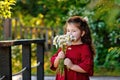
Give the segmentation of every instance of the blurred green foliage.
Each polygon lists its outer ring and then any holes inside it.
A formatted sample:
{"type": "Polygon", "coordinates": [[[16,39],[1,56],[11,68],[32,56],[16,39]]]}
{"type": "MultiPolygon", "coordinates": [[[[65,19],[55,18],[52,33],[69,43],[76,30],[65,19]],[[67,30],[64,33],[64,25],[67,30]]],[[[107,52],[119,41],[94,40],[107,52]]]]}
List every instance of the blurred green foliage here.
{"type": "Polygon", "coordinates": [[[11,6],[15,5],[16,1],[17,0],[1,0],[0,3],[0,18],[10,18],[11,16],[11,11],[12,7],[11,6]]]}
{"type": "Polygon", "coordinates": [[[108,51],[108,53],[105,59],[104,65],[108,70],[112,70],[112,71],[116,69],[119,70],[120,68],[120,47],[111,47],[108,51]]]}
{"type": "MultiPolygon", "coordinates": [[[[17,17],[21,23],[25,26],[30,26],[34,27],[37,26],[44,27],[48,28],[49,27],[57,29],[58,28],[63,29],[62,28],[65,23],[66,19],[70,17],[70,16],[77,15],[84,17],[88,16],[88,23],[90,26],[92,34],[94,44],[95,44],[96,51],[96,55],[94,60],[95,64],[95,75],[115,75],[120,76],[119,74],[120,70],[119,68],[120,64],[120,23],[120,0],[77,0],[34,0],[17,0],[15,6],[12,10],[12,17],[15,18],[17,17]]],[[[50,64],[49,63],[48,57],[49,59],[51,55],[45,55],[45,74],[53,74],[53,73],[49,68],[50,64]]],[[[52,50],[49,54],[55,52],[55,50],[52,50]]],[[[0,31],[2,31],[1,26],[0,27],[0,31]]],[[[63,30],[62,29],[61,32],[59,33],[63,33],[63,30]]],[[[19,58],[21,57],[16,57],[19,58]]],[[[15,70],[17,69],[12,69],[15,70]]]]}

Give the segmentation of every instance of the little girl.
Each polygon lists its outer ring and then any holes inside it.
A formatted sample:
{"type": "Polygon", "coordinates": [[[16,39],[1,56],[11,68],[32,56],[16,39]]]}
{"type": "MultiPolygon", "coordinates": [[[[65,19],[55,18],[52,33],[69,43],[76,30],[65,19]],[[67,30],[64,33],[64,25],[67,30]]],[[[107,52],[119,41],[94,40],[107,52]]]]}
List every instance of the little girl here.
{"type": "Polygon", "coordinates": [[[64,59],[64,63],[65,67],[64,71],[64,75],[61,76],[59,73],[57,73],[56,78],[56,80],[90,80],[89,77],[93,75],[93,57],[95,53],[92,42],[90,30],[88,25],[86,21],[86,20],[83,19],[79,16],[74,16],[70,18],[66,21],[65,28],[65,34],[69,34],[74,36],[77,39],[71,43],[73,44],[67,48],[66,53],[65,55],[64,53],[60,48],[51,58],[51,67],[49,67],[53,70],[56,70],[59,64],[59,60],[62,59],[64,59]]]}

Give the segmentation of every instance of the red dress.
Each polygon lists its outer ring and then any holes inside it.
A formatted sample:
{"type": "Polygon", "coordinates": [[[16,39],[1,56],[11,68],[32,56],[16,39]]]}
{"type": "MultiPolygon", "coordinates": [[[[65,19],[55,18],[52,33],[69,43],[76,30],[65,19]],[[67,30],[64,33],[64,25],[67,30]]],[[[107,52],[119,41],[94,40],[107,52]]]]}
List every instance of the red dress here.
{"type": "MultiPolygon", "coordinates": [[[[74,64],[78,65],[88,73],[82,73],[71,70],[67,70],[65,66],[65,72],[64,76],[61,77],[59,74],[60,73],[57,73],[56,78],[56,80],[89,80],[89,76],[92,76],[93,74],[93,57],[88,45],[86,44],[82,44],[78,45],[72,45],[68,47],[66,53],[66,57],[70,59],[73,63],[74,64]]],[[[59,53],[61,49],[59,49],[56,54],[54,54],[51,58],[51,67],[49,67],[53,70],[55,70],[57,69],[53,66],[54,62],[55,59],[58,53],[58,51],[59,53]]]]}

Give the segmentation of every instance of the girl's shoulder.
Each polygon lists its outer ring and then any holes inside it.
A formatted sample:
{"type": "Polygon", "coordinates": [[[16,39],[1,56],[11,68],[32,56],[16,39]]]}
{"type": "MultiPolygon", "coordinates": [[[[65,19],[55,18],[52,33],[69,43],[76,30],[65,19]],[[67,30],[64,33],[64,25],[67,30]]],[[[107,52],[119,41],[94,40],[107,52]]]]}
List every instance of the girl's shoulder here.
{"type": "Polygon", "coordinates": [[[76,50],[81,50],[79,51],[84,50],[88,50],[89,49],[89,45],[85,44],[79,44],[77,45],[71,45],[70,47],[76,50]]]}
{"type": "Polygon", "coordinates": [[[87,44],[83,43],[81,46],[85,48],[88,48],[90,46],[87,44]]]}
{"type": "Polygon", "coordinates": [[[82,43],[81,48],[84,49],[88,50],[89,49],[89,45],[87,44],[83,44],[82,43]]]}
{"type": "Polygon", "coordinates": [[[83,48],[88,47],[90,47],[88,45],[83,43],[83,44],[71,45],[74,47],[85,47],[83,48]]]}

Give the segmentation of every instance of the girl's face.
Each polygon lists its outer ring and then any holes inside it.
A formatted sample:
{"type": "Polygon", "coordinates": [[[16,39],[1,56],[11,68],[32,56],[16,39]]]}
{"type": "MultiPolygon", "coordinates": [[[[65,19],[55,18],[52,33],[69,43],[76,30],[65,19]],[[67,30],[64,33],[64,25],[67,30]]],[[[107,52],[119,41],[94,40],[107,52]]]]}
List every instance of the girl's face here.
{"type": "Polygon", "coordinates": [[[77,27],[78,26],[72,23],[68,24],[67,23],[66,34],[68,34],[73,35],[76,39],[75,43],[76,42],[81,42],[81,38],[82,34],[81,30],[77,27]]]}

